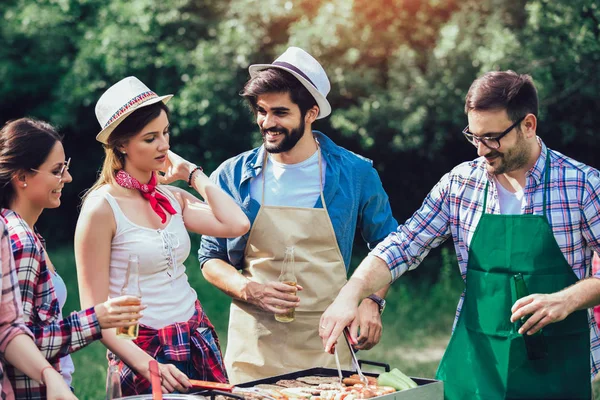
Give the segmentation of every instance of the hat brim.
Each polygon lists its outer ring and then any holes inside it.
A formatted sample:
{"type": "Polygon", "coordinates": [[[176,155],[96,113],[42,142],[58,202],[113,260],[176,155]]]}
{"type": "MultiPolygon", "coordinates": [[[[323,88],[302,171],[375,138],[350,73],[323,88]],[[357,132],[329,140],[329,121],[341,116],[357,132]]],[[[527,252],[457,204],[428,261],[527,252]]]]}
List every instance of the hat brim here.
{"type": "Polygon", "coordinates": [[[121,115],[110,124],[99,132],[96,137],[96,140],[104,144],[107,144],[108,138],[115,128],[129,115],[135,111],[141,108],[157,103],[161,101],[166,105],[173,96],[171,94],[150,99],[129,110],[121,115]]]}
{"type": "Polygon", "coordinates": [[[296,72],[283,66],[268,64],[255,64],[249,66],[249,71],[251,78],[254,78],[260,71],[271,68],[275,68],[283,70],[290,73],[299,80],[302,84],[311,94],[317,103],[319,110],[318,119],[324,118],[331,114],[331,108],[330,104],[325,97],[317,89],[313,84],[296,72]]]}

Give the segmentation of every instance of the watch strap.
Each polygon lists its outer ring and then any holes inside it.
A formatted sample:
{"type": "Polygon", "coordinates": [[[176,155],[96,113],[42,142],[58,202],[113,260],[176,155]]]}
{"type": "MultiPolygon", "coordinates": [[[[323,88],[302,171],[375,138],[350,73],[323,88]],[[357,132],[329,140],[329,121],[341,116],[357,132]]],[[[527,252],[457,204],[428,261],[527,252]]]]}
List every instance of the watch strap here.
{"type": "Polygon", "coordinates": [[[383,311],[385,306],[385,300],[382,298],[374,294],[372,294],[366,297],[370,299],[379,305],[379,311],[380,315],[383,311]]]}

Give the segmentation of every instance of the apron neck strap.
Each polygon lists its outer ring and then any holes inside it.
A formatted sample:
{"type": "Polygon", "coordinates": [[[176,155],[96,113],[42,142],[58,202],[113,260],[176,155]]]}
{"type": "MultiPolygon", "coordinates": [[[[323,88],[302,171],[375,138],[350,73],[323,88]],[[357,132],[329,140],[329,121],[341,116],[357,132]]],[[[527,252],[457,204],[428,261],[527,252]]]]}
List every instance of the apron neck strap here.
{"type": "Polygon", "coordinates": [[[548,187],[549,189],[550,175],[550,155],[548,149],[546,152],[546,158],[544,170],[544,177],[543,200],[543,214],[546,218],[547,199],[549,192],[548,187]]]}
{"type": "MultiPolygon", "coordinates": [[[[548,149],[546,152],[546,157],[544,171],[544,175],[543,198],[543,214],[546,218],[546,211],[547,199],[549,191],[548,189],[549,185],[550,177],[550,155],[548,149]]],[[[486,213],[487,201],[488,194],[489,180],[486,183],[484,192],[483,211],[484,215],[486,213]]]]}
{"type": "Polygon", "coordinates": [[[488,190],[489,184],[489,179],[486,183],[484,193],[483,210],[484,215],[486,213],[487,205],[488,190]]]}
{"type": "MultiPolygon", "coordinates": [[[[320,146],[316,138],[315,137],[315,141],[317,145],[318,159],[319,170],[320,192],[320,196],[323,207],[326,211],[326,205],[323,192],[324,190],[322,168],[322,156],[320,146]]],[[[265,179],[266,171],[268,163],[268,153],[265,148],[265,152],[263,161],[262,180],[262,190],[261,205],[266,205],[264,204],[265,194],[265,179]]]]}

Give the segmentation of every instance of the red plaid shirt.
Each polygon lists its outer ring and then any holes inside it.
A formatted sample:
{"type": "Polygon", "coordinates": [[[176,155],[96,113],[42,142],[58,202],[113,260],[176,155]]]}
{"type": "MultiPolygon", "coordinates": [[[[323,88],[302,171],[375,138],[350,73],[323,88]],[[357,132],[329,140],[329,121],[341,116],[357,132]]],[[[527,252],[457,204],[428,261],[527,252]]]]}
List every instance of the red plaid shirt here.
{"type": "MultiPolygon", "coordinates": [[[[60,358],[80,349],[102,337],[101,329],[93,308],[73,313],[63,320],[58,320],[59,306],[52,282],[50,272],[46,264],[45,248],[43,244],[43,238],[33,231],[21,217],[13,211],[8,209],[1,209],[0,214],[3,221],[7,226],[11,241],[22,299],[25,324],[32,331],[37,345],[41,352],[56,370],[60,372],[60,358]]],[[[8,365],[7,374],[11,382],[17,399],[46,399],[46,390],[44,386],[28,377],[20,371],[8,365]]]]}
{"type": "MultiPolygon", "coordinates": [[[[188,378],[217,382],[228,382],[217,335],[213,326],[197,300],[195,305],[196,310],[190,321],[172,324],[157,330],[140,324],[138,337],[134,342],[142,349],[154,358],[161,357],[168,361],[181,362],[191,361],[194,365],[195,375],[188,378]]],[[[136,375],[132,369],[109,353],[109,363],[119,362],[122,394],[126,396],[150,393],[151,383],[140,375],[136,375]]]]}
{"type": "MultiPolygon", "coordinates": [[[[7,345],[17,336],[21,334],[26,334],[32,336],[24,324],[20,294],[18,287],[18,282],[13,258],[7,229],[0,220],[1,239],[0,242],[0,262],[1,266],[0,273],[1,288],[0,301],[0,361],[5,362],[4,355],[7,345]]],[[[0,362],[0,399],[10,399],[14,398],[14,394],[7,376],[3,373],[3,366],[0,362]]]]}

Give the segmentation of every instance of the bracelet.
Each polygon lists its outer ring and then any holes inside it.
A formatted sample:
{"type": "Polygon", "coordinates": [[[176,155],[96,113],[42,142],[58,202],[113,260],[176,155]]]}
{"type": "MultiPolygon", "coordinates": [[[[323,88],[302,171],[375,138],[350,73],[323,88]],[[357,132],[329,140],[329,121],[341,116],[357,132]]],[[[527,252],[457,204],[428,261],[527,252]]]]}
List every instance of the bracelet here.
{"type": "Polygon", "coordinates": [[[43,368],[42,369],[40,373],[40,383],[46,386],[46,382],[45,384],[44,379],[43,374],[45,370],[49,368],[53,369],[53,366],[49,365],[48,365],[43,368]]]}
{"type": "Polygon", "coordinates": [[[200,166],[196,166],[190,173],[188,179],[188,186],[192,187],[192,179],[195,172],[199,170],[200,171],[202,172],[203,170],[204,169],[200,166]]]}

